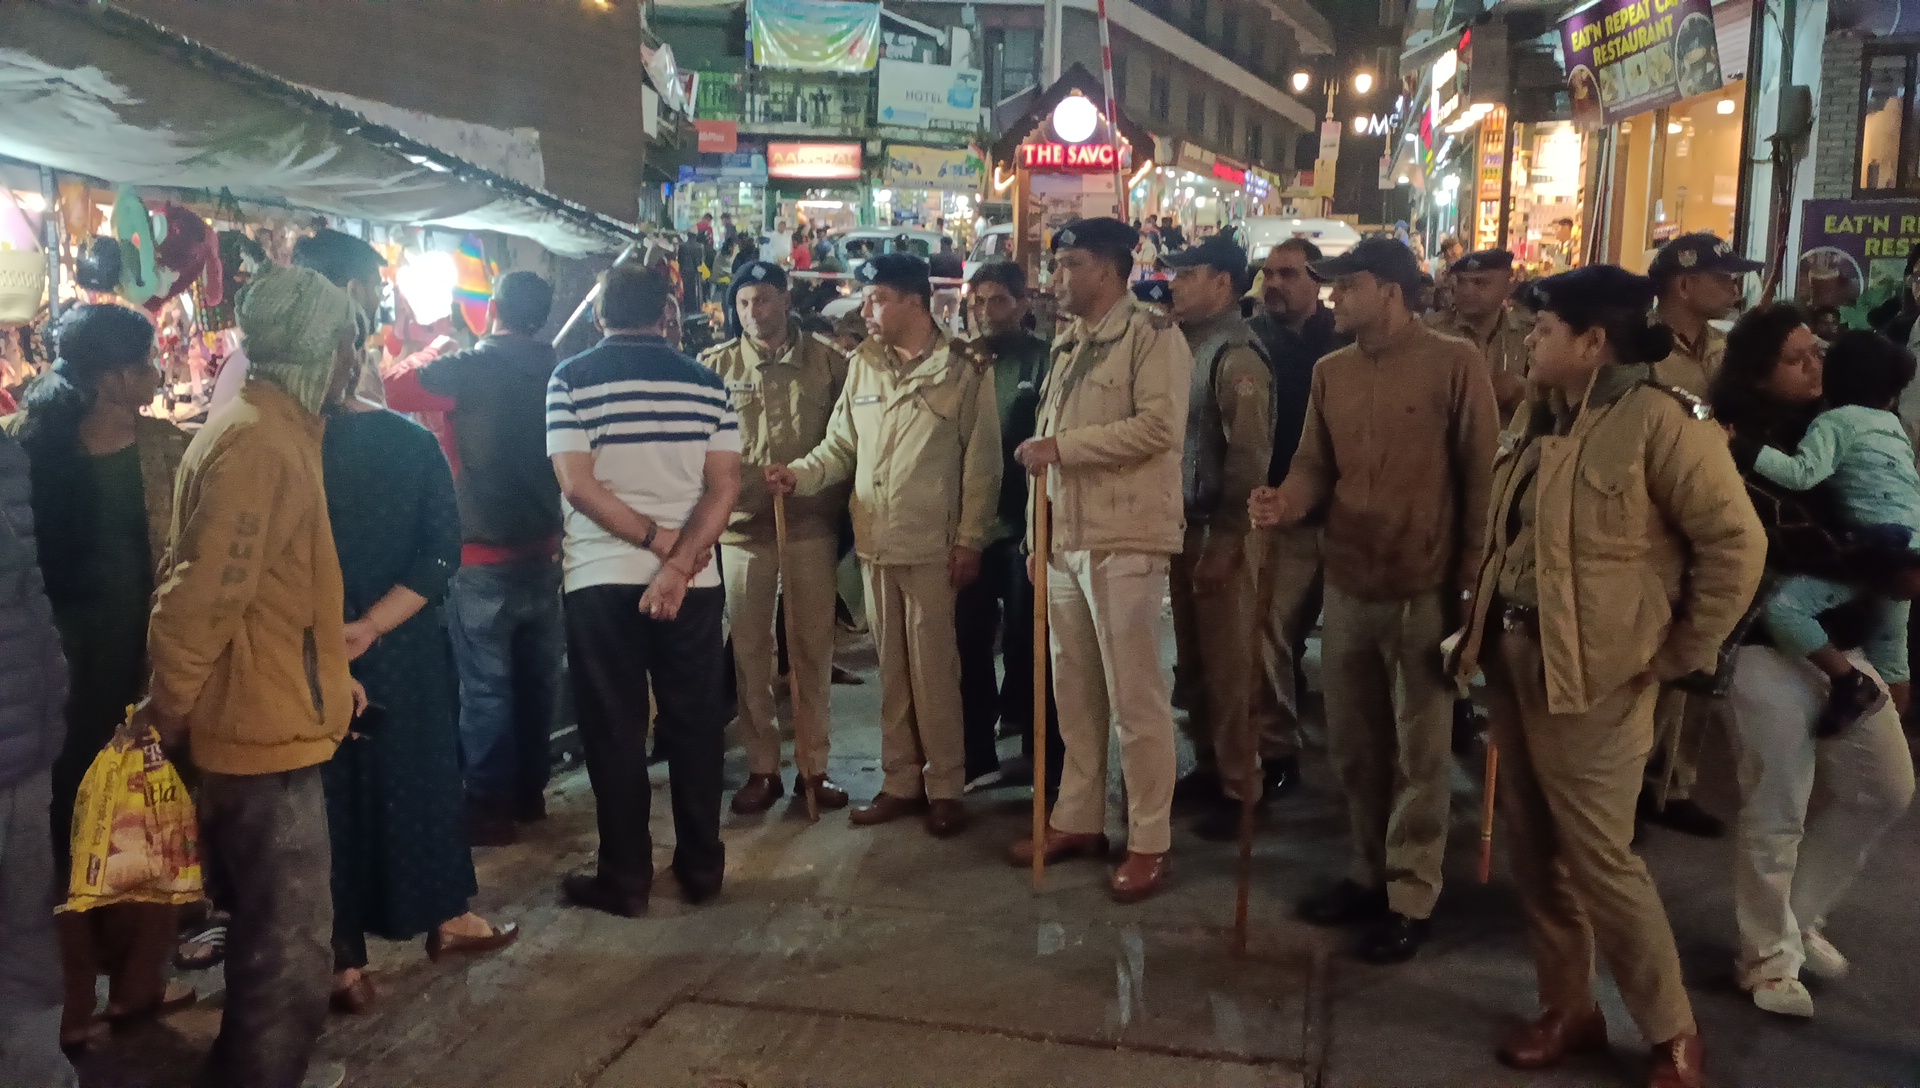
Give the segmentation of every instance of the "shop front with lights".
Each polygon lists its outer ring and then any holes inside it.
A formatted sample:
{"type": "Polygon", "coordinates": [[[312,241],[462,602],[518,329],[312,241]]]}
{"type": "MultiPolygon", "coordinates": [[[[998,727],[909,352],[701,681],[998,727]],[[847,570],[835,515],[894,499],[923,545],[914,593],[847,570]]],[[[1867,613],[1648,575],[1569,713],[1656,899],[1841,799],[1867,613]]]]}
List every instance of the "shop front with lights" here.
{"type": "Polygon", "coordinates": [[[976,147],[940,147],[888,142],[885,161],[873,192],[873,221],[876,225],[933,230],[944,228],[961,246],[970,242],[986,177],[984,154],[976,147]]]}
{"type": "Polygon", "coordinates": [[[1270,174],[1263,178],[1246,164],[1226,158],[1190,142],[1163,141],[1174,150],[1167,165],[1154,167],[1136,179],[1131,195],[1135,217],[1172,217],[1190,237],[1199,227],[1218,229],[1252,215],[1260,215],[1276,191],[1270,174]]]}
{"type": "Polygon", "coordinates": [[[842,230],[873,222],[868,211],[872,188],[868,180],[865,146],[861,141],[772,141],[767,143],[768,203],[769,229],[785,233],[804,223],[816,229],[842,230]]]}
{"type": "Polygon", "coordinates": [[[1125,220],[1149,213],[1149,209],[1134,207],[1130,197],[1155,167],[1152,156],[1154,137],[1117,110],[1110,118],[1103,109],[1100,81],[1077,64],[1035,99],[1027,114],[1015,122],[992,148],[990,186],[994,199],[1012,202],[1014,233],[1013,257],[1037,284],[1046,284],[1042,259],[1053,232],[1077,217],[1112,216],[1125,220]]]}
{"type": "Polygon", "coordinates": [[[1747,148],[1745,125],[1748,115],[1746,65],[1752,14],[1751,0],[1677,0],[1664,8],[1624,0],[1605,0],[1565,17],[1560,26],[1574,122],[1594,135],[1588,158],[1598,199],[1587,203],[1585,221],[1594,232],[1586,250],[1598,259],[1643,272],[1661,245],[1678,235],[1707,230],[1727,240],[1735,237],[1747,148]]]}
{"type": "Polygon", "coordinates": [[[767,196],[768,168],[764,145],[742,142],[730,151],[701,153],[696,163],[681,166],[672,195],[673,223],[678,230],[691,230],[704,216],[711,215],[717,223],[722,214],[730,214],[736,224],[750,229],[764,222],[767,196]]]}

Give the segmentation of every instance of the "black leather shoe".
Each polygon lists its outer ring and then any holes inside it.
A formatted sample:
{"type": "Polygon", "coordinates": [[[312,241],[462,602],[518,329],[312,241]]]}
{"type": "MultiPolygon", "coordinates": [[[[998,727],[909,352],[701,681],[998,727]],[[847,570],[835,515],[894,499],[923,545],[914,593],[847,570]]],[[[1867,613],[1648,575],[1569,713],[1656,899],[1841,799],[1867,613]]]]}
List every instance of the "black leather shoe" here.
{"type": "Polygon", "coordinates": [[[592,873],[574,873],[564,876],[562,883],[562,892],[566,901],[575,906],[596,910],[622,917],[637,918],[646,914],[648,904],[646,894],[633,895],[616,890],[592,873]]]}
{"type": "Polygon", "coordinates": [[[1198,768],[1176,781],[1173,793],[1173,804],[1177,807],[1198,807],[1212,805],[1224,797],[1218,772],[1210,768],[1198,768]]]}
{"type": "MultiPolygon", "coordinates": [[[[1238,841],[1241,819],[1242,805],[1239,801],[1223,797],[1209,808],[1193,825],[1194,832],[1198,837],[1211,842],[1234,842],[1238,841]]],[[[1255,812],[1256,828],[1259,820],[1260,806],[1256,803],[1255,812]]]]}
{"type": "Polygon", "coordinates": [[[1431,922],[1427,919],[1413,919],[1395,912],[1391,912],[1369,929],[1360,946],[1359,955],[1366,962],[1378,965],[1389,965],[1403,963],[1413,958],[1431,934],[1431,922]]]}
{"type": "Polygon", "coordinates": [[[1297,756],[1287,756],[1263,761],[1263,802],[1282,798],[1294,791],[1300,783],[1300,768],[1297,756]]]}
{"type": "Polygon", "coordinates": [[[677,869],[672,870],[680,888],[682,900],[690,906],[699,906],[716,898],[721,894],[724,871],[707,875],[698,875],[677,869]]]}
{"type": "Polygon", "coordinates": [[[1297,913],[1302,920],[1314,925],[1333,926],[1370,921],[1388,910],[1388,900],[1385,888],[1367,888],[1347,879],[1300,902],[1297,913]]]}
{"type": "Polygon", "coordinates": [[[1690,798],[1670,798],[1664,808],[1659,807],[1652,790],[1642,790],[1636,813],[1639,820],[1692,836],[1711,839],[1722,837],[1725,832],[1725,823],[1702,808],[1690,798]]]}

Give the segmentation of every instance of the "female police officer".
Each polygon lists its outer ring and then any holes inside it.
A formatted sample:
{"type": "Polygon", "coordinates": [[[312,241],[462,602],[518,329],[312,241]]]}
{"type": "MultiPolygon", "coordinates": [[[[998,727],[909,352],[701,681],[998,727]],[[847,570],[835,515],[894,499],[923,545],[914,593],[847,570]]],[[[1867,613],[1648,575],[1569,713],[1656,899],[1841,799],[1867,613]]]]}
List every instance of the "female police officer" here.
{"type": "Polygon", "coordinates": [[[1527,920],[1544,1014],[1501,1044],[1500,1060],[1519,1069],[1549,1068],[1570,1053],[1605,1049],[1607,1028],[1590,992],[1596,945],[1643,1034],[1656,1044],[1650,1084],[1662,1088],[1701,1084],[1701,1049],[1669,923],[1645,866],[1631,850],[1635,804],[1654,734],[1653,709],[1659,683],[1715,670],[1717,654],[1756,593],[1765,552],[1764,538],[1719,428],[1693,395],[1654,383],[1648,366],[1671,351],[1670,330],[1648,322],[1652,283],[1614,266],[1594,266],[1545,279],[1531,290],[1538,321],[1529,338],[1533,390],[1499,443],[1481,574],[1471,600],[1457,672],[1463,679],[1484,668],[1494,738],[1500,747],[1500,799],[1507,818],[1511,867],[1527,920]]]}

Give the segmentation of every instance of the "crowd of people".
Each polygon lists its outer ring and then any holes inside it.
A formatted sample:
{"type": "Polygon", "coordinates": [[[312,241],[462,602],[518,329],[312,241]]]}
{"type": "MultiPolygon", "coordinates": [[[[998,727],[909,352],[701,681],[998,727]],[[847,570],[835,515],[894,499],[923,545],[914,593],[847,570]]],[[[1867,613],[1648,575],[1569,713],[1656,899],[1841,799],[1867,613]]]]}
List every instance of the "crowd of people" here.
{"type": "Polygon", "coordinates": [[[751,257],[732,266],[723,306],[738,333],[692,358],[677,350],[680,285],[654,262],[617,263],[597,285],[598,345],[562,361],[542,339],[553,288],[529,271],[499,279],[488,334],[467,351],[445,342],[371,373],[362,363],[379,255],[349,236],[323,230],[239,298],[247,371],[194,436],[140,414],[154,392],[151,324],[114,304],[78,305],[57,324],[57,359],[0,438],[0,575],[0,973],[0,1083],[62,1085],[100,1025],[160,1016],[194,999],[166,974],[183,924],[175,908],[132,904],[53,914],[79,780],[102,745],[154,729],[192,781],[216,927],[194,943],[226,964],[226,1002],[204,1083],[249,1088],[340,1084],[345,1070],[311,1061],[327,1014],[373,1007],[365,937],[422,941],[428,957],[492,952],[519,935],[474,913],[473,846],[506,844],[543,817],[562,653],[596,809],[598,857],[558,889],[571,905],[642,916],[655,886],[649,760],[666,762],[674,847],[667,875],[689,905],[719,897],[727,879],[721,810],[757,817],[784,799],[867,827],[914,818],[939,839],[968,831],[970,789],[1020,780],[995,741],[1017,732],[1052,804],[1044,834],[1008,844],[1010,863],[1109,861],[1112,898],[1136,904],[1168,886],[1176,804],[1203,839],[1230,840],[1300,782],[1306,638],[1319,621],[1325,745],[1348,812],[1352,862],[1297,906],[1306,922],[1356,929],[1355,955],[1382,966],[1417,956],[1442,893],[1453,757],[1484,706],[1512,872],[1534,954],[1542,1012],[1497,1046],[1508,1066],[1540,1070],[1607,1043],[1592,977],[1605,964],[1653,1053],[1649,1084],[1699,1086],[1704,1055],[1663,904],[1632,844],[1644,823],[1715,836],[1723,825],[1691,797],[1704,729],[1729,732],[1739,775],[1735,885],[1739,983],[1770,1013],[1814,1015],[1802,973],[1833,979],[1848,967],[1821,927],[1915,787],[1900,720],[1908,705],[1907,601],[1920,586],[1920,475],[1898,401],[1915,376],[1912,354],[1875,332],[1821,339],[1791,305],[1759,305],[1722,333],[1753,267],[1709,235],[1674,238],[1644,276],[1595,265],[1515,287],[1509,253],[1460,254],[1445,274],[1451,304],[1431,313],[1415,253],[1385,236],[1328,259],[1302,237],[1279,242],[1254,266],[1231,232],[1195,239],[1098,217],[1064,225],[1048,242],[1059,336],[1036,336],[1025,269],[990,261],[969,277],[963,335],[935,318],[933,262],[907,252],[876,253],[859,265],[860,327],[814,332],[801,320],[788,267],[751,257]],[[881,787],[857,803],[831,775],[837,566],[856,555],[881,682],[881,787]],[[1125,844],[1108,841],[1108,749],[1118,737],[1125,844]],[[725,729],[736,721],[749,772],[727,801],[725,729]],[[1170,683],[1159,662],[1169,598],[1177,661],[1170,683]],[[1167,278],[1135,284],[1136,258],[1148,245],[1167,278]],[[1036,724],[1035,652],[1052,681],[1036,724]],[[774,687],[783,668],[792,687],[784,730],[774,687]],[[398,411],[447,412],[431,433],[398,411]],[[1197,767],[1176,778],[1182,729],[1197,767]],[[1032,643],[1039,592],[1050,643],[1032,643]]]}

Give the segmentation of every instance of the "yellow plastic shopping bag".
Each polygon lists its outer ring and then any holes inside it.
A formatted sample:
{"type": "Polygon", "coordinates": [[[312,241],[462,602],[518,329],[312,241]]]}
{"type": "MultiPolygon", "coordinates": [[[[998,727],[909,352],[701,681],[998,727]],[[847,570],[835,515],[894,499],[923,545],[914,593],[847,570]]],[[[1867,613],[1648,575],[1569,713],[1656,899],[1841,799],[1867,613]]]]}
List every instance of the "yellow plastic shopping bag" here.
{"type": "Polygon", "coordinates": [[[113,903],[189,904],[202,898],[202,873],[198,855],[198,831],[194,805],[178,773],[162,751],[158,734],[150,730],[139,742],[128,740],[126,730],[103,748],[82,780],[76,801],[71,834],[72,866],[67,902],[59,909],[78,912],[113,903]]]}

